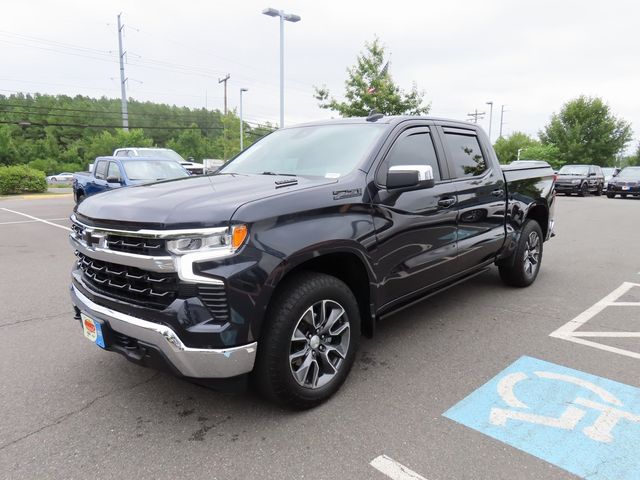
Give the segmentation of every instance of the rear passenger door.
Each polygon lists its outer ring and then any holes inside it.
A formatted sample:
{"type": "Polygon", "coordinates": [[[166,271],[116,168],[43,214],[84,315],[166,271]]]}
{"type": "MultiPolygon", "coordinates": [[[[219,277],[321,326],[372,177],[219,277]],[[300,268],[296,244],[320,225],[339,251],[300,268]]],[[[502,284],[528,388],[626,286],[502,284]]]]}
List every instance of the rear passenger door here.
{"type": "Polygon", "coordinates": [[[480,139],[475,129],[442,126],[438,130],[445,150],[448,168],[457,199],[456,209],[457,213],[457,235],[458,267],[460,271],[466,271],[493,259],[503,244],[505,237],[506,188],[503,174],[495,157],[489,149],[483,149],[481,145],[489,141],[486,137],[480,139]]]}
{"type": "Polygon", "coordinates": [[[447,182],[446,161],[438,154],[432,131],[429,127],[415,126],[404,129],[395,139],[375,171],[375,193],[373,197],[373,217],[378,245],[372,253],[377,277],[380,283],[378,303],[382,308],[396,301],[419,293],[434,284],[445,279],[456,272],[456,223],[455,196],[451,184],[447,182]],[[386,176],[390,167],[400,165],[431,165],[434,174],[435,186],[416,190],[398,191],[386,189],[386,176]]]}

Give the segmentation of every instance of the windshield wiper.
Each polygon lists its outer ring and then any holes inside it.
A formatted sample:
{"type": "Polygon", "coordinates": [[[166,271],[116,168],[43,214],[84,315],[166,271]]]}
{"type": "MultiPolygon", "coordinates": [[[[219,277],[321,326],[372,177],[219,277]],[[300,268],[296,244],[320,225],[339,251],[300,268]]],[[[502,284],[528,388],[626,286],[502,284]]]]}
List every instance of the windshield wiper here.
{"type": "Polygon", "coordinates": [[[268,171],[264,171],[260,174],[262,175],[266,175],[283,176],[289,176],[296,177],[297,175],[289,173],[279,173],[268,171]]]}

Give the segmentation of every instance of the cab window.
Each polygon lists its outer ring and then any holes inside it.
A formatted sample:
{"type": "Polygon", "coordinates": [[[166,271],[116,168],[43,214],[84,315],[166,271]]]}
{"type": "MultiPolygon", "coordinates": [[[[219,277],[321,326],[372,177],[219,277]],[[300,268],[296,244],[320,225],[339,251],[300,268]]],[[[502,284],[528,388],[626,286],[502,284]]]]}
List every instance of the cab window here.
{"type": "Polygon", "coordinates": [[[451,177],[456,178],[465,178],[477,176],[483,174],[487,169],[487,165],[485,160],[476,135],[469,135],[445,132],[444,136],[448,154],[449,168],[451,177]]]}
{"type": "Polygon", "coordinates": [[[432,167],[434,180],[439,181],[441,177],[438,161],[431,136],[429,132],[423,130],[412,132],[411,130],[402,134],[396,141],[391,148],[376,175],[376,182],[380,185],[384,186],[386,182],[387,173],[390,167],[400,165],[428,165],[432,167]]]}

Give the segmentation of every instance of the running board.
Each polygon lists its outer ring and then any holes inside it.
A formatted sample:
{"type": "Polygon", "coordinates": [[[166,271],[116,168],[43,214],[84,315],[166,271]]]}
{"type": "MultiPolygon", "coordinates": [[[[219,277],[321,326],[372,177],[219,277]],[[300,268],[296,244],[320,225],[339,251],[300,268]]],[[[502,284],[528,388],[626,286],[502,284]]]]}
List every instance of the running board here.
{"type": "Polygon", "coordinates": [[[431,297],[440,293],[448,289],[486,272],[490,270],[490,267],[485,267],[468,275],[437,288],[397,308],[393,308],[377,317],[380,320],[392,315],[394,315],[401,311],[424,301],[431,297]]]}

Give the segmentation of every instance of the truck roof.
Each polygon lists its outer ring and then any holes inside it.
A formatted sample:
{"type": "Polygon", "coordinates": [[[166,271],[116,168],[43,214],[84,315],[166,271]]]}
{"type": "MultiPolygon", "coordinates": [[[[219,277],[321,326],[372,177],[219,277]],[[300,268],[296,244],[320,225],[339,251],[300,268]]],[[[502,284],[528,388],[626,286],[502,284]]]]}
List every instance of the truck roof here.
{"type": "Polygon", "coordinates": [[[404,121],[417,120],[422,120],[444,122],[451,124],[457,124],[466,127],[479,128],[479,125],[470,122],[433,116],[399,115],[395,116],[383,116],[376,120],[366,120],[370,117],[353,117],[321,120],[293,125],[285,128],[293,128],[303,126],[323,125],[334,124],[361,124],[365,123],[378,124],[382,123],[383,124],[395,125],[404,121]]]}

